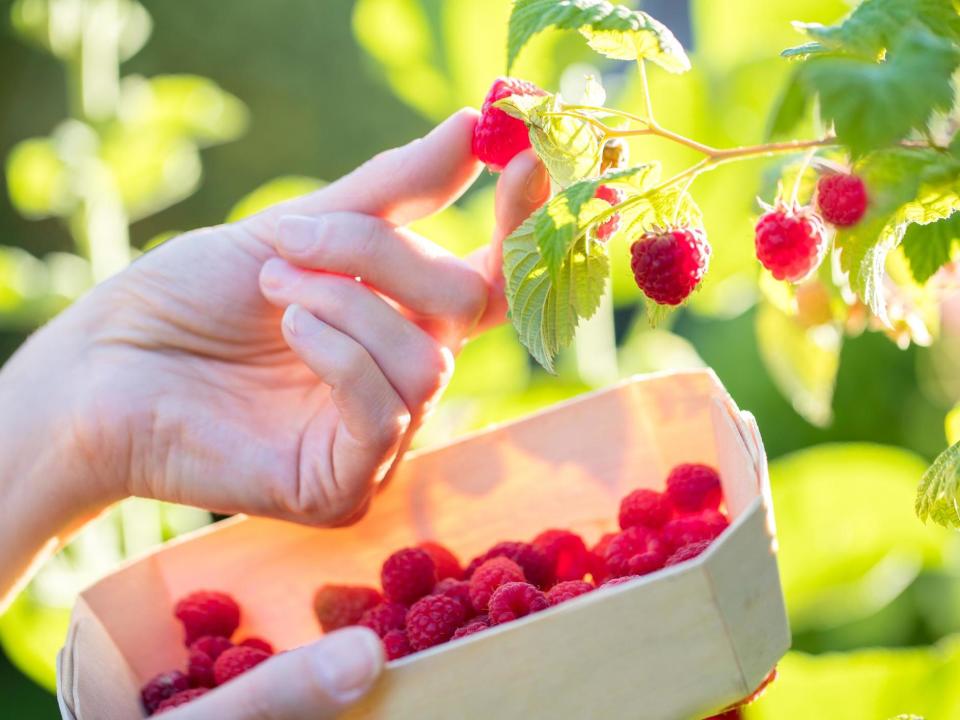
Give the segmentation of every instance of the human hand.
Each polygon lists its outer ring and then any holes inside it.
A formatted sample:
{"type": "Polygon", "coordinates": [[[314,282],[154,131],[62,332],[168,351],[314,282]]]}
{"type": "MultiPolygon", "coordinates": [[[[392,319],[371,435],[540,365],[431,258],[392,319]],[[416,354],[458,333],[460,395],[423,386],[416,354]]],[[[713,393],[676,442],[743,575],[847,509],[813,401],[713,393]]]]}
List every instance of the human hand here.
{"type": "MultiPolygon", "coordinates": [[[[499,242],[548,195],[547,177],[531,152],[517,157],[498,181],[497,230],[491,246],[462,261],[399,226],[449,205],[474,179],[481,168],[469,151],[475,111],[458,112],[423,139],[382,154],[325,189],[241,222],[188,233],[145,255],[124,272],[93,291],[33,337],[0,373],[0,482],[7,502],[0,521],[19,555],[126,495],[153,497],[229,513],[244,512],[325,525],[352,521],[362,513],[376,484],[385,477],[450,376],[453,355],[469,335],[504,318],[499,242]],[[314,244],[296,249],[297,239],[314,244]]],[[[24,571],[23,558],[7,566],[24,571]]]]}

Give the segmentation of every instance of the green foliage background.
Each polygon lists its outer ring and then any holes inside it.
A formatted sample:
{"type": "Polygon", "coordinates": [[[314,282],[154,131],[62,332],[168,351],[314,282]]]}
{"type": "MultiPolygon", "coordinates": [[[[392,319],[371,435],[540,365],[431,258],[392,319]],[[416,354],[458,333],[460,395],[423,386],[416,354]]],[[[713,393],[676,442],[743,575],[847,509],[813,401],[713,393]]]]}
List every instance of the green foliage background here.
{"type": "MultiPolygon", "coordinates": [[[[960,397],[950,327],[934,348],[902,351],[881,335],[868,333],[841,343],[812,342],[776,316],[776,307],[760,300],[751,232],[764,165],[755,163],[723,168],[697,182],[696,193],[715,252],[705,289],[667,327],[652,331],[638,314],[639,294],[629,277],[626,246],[613,247],[613,323],[589,322],[581,330],[577,347],[559,357],[557,378],[536,369],[508,326],[488,334],[465,350],[447,398],[419,441],[426,443],[531,410],[635,372],[706,364],[714,368],[740,404],[758,417],[771,459],[784,584],[797,641],[776,685],[749,713],[750,718],[887,718],[907,711],[934,719],[959,713],[960,555],[954,535],[920,525],[912,513],[912,494],[925,465],[944,445],[943,416],[960,397]]],[[[508,0],[291,0],[270,4],[258,0],[143,2],[153,19],[153,35],[142,50],[122,65],[124,75],[188,74],[208,78],[247,107],[246,131],[237,139],[202,150],[202,179],[184,190],[185,199],[130,224],[131,244],[138,249],[172,231],[207,225],[341,175],[381,149],[407,141],[462,104],[477,105],[493,77],[503,72],[508,0]]],[[[790,20],[832,22],[850,9],[842,0],[691,0],[691,4],[665,0],[644,5],[688,44],[695,69],[681,77],[654,70],[650,79],[661,123],[718,147],[760,141],[766,117],[791,69],[777,54],[797,41],[790,20]]],[[[0,5],[0,151],[5,160],[16,143],[51,132],[69,111],[62,64],[14,34],[8,0],[0,5]]],[[[513,71],[550,88],[574,86],[586,71],[599,73],[618,108],[640,107],[635,75],[592,55],[576,34],[545,33],[533,40],[513,71]]],[[[78,574],[64,573],[66,589],[33,588],[0,622],[0,642],[18,666],[49,684],[50,650],[60,643],[66,609],[48,598],[69,597],[78,574]]],[[[22,255],[0,255],[0,358],[10,354],[52,307],[23,303],[44,284],[62,305],[71,295],[22,255]]],[[[459,252],[485,242],[492,225],[492,178],[486,176],[462,202],[417,229],[459,252]]],[[[20,248],[38,258],[74,250],[69,233],[57,219],[27,220],[12,204],[7,187],[0,195],[0,245],[20,248]]],[[[0,696],[11,717],[58,718],[53,698],[8,663],[0,665],[0,696]]],[[[73,552],[87,559],[84,569],[95,577],[123,553],[139,549],[120,519],[117,531],[104,530],[73,552]]],[[[687,150],[649,139],[631,144],[634,161],[654,154],[671,173],[694,160],[687,150]]],[[[122,156],[133,172],[156,161],[156,148],[132,145],[122,156]]],[[[165,519],[161,534],[164,538],[195,523],[165,519]]],[[[140,527],[136,508],[126,511],[129,527],[140,527]]]]}

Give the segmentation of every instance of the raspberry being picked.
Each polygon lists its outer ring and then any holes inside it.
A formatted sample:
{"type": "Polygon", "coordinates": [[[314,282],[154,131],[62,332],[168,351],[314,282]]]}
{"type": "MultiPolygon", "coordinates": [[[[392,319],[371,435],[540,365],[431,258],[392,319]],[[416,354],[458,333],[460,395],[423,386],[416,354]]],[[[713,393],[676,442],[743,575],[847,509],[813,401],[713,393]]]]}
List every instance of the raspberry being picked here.
{"type": "Polygon", "coordinates": [[[818,181],[816,194],[818,210],[825,221],[839,227],[848,227],[857,224],[865,213],[869,202],[865,184],[861,178],[853,174],[833,173],[822,176],[818,181]]]}
{"type": "Polygon", "coordinates": [[[755,246],[758,260],[778,280],[797,282],[809,276],[819,265],[826,253],[828,243],[826,230],[820,218],[810,208],[788,207],[780,203],[778,206],[764,214],[755,225],[755,246]]]}
{"type": "Polygon", "coordinates": [[[491,170],[500,171],[518,154],[531,146],[528,130],[523,121],[513,117],[494,105],[497,101],[515,95],[546,95],[544,91],[530,82],[510,77],[502,77],[495,80],[486,97],[481,108],[481,115],[474,129],[472,144],[473,155],[486,164],[491,170]]]}
{"type": "Polygon", "coordinates": [[[702,230],[684,227],[667,230],[656,230],[645,233],[631,247],[631,267],[637,284],[647,297],[660,304],[676,306],[685,301],[702,280],[708,268],[711,249],[702,230]]]}

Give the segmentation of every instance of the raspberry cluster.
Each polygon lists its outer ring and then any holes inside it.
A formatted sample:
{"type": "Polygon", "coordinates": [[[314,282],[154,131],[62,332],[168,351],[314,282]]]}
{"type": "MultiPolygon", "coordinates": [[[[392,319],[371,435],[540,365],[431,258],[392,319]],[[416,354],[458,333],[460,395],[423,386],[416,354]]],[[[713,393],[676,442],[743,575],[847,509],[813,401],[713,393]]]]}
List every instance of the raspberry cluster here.
{"type": "MultiPolygon", "coordinates": [[[[227,682],[267,659],[274,653],[272,646],[263,638],[249,637],[236,643],[231,640],[240,623],[241,610],[237,602],[228,594],[214,591],[197,591],[182,598],[175,604],[174,615],[182,623],[188,655],[185,671],[175,670],[162,673],[149,680],[141,689],[141,700],[148,715],[158,714],[185,704],[203,695],[211,689],[227,682]]],[[[348,611],[338,606],[337,612],[342,614],[348,611]]]]}
{"type": "Polygon", "coordinates": [[[324,633],[352,624],[367,626],[381,637],[387,658],[391,661],[534,614],[601,588],[615,586],[699,556],[729,524],[721,509],[723,497],[719,474],[713,467],[700,464],[682,464],[671,469],[662,492],[649,489],[636,489],[621,500],[618,531],[605,534],[591,548],[577,532],[558,528],[546,529],[529,542],[513,540],[499,542],[465,564],[448,548],[432,540],[396,551],[383,562],[380,588],[327,584],[316,590],[313,607],[324,633]]]}

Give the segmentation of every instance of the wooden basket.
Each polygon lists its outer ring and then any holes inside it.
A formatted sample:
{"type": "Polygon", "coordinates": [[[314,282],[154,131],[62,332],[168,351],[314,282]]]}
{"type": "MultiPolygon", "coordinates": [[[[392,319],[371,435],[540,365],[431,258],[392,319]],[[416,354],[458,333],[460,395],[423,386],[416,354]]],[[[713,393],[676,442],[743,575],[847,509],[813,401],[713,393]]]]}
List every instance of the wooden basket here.
{"type": "Polygon", "coordinates": [[[720,468],[731,526],[703,556],[601,593],[592,593],[536,615],[391,663],[371,696],[346,716],[352,720],[523,719],[685,720],[708,714],[752,692],[788,648],[790,637],[776,563],[776,549],[765,457],[753,417],[739,411],[711,371],[647,375],[443,446],[410,455],[364,521],[345,529],[319,530],[276,521],[238,517],[169,544],[93,585],[78,600],[58,667],[58,695],[63,717],[72,720],[126,720],[143,717],[137,689],[155,673],[185,665],[185,653],[171,609],[177,597],[199,588],[220,589],[234,594],[246,612],[239,633],[261,635],[285,649],[315,640],[319,633],[310,602],[315,588],[325,582],[377,584],[381,561],[394,549],[436,537],[466,559],[501,539],[527,539],[552,526],[575,529],[591,542],[615,526],[619,497],[637,486],[660,488],[669,469],[680,462],[706,462],[720,468]]]}

